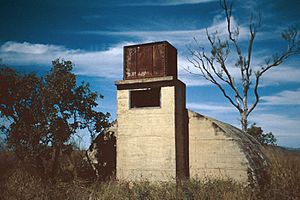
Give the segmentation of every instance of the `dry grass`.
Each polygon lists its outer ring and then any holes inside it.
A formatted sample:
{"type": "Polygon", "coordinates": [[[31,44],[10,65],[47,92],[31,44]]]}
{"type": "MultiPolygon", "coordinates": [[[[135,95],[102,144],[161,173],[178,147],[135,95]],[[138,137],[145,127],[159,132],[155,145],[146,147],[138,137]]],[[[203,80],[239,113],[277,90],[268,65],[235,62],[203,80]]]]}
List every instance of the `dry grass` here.
{"type": "Polygon", "coordinates": [[[151,183],[148,181],[136,182],[132,183],[117,181],[98,182],[94,181],[86,181],[79,179],[65,182],[60,179],[52,180],[46,180],[24,168],[15,168],[7,169],[5,174],[2,173],[0,178],[1,182],[0,187],[1,191],[0,195],[0,199],[8,200],[17,199],[46,199],[72,199],[80,200],[86,199],[91,200],[118,199],[151,199],[155,200],[166,199],[206,199],[210,200],[221,199],[227,200],[238,199],[242,200],[247,199],[300,199],[300,153],[283,150],[276,148],[269,148],[265,151],[268,156],[270,164],[270,173],[271,177],[270,182],[266,187],[260,190],[247,187],[233,181],[227,180],[208,180],[204,181],[196,180],[184,181],[177,185],[173,182],[155,183],[151,183]]]}
{"type": "Polygon", "coordinates": [[[167,200],[180,199],[209,199],[213,200],[218,199],[239,199],[243,200],[249,198],[248,191],[237,184],[230,181],[213,181],[204,183],[200,181],[191,181],[185,182],[178,186],[174,183],[152,183],[145,181],[134,183],[110,181],[102,183],[101,182],[97,182],[90,184],[78,181],[67,183],[56,181],[58,182],[44,182],[39,178],[31,176],[23,172],[18,171],[7,181],[4,194],[2,198],[9,200],[21,199],[28,200],[32,199],[36,200],[41,199],[76,199],[81,200],[85,199],[94,200],[117,200],[148,199],[159,200],[163,199],[167,200]]]}
{"type": "Polygon", "coordinates": [[[204,182],[195,180],[183,182],[176,186],[176,184],[171,182],[159,183],[152,183],[145,181],[134,183],[131,184],[127,182],[111,182],[105,183],[98,185],[94,185],[95,189],[93,194],[91,195],[91,199],[95,200],[102,199],[100,200],[111,199],[122,199],[126,200],[137,199],[144,199],[159,200],[163,199],[167,200],[180,199],[209,199],[213,200],[218,199],[247,199],[248,195],[247,189],[243,189],[242,186],[235,183],[231,181],[208,181],[204,182]]]}
{"type": "Polygon", "coordinates": [[[270,182],[267,186],[262,193],[262,199],[276,199],[280,200],[285,199],[300,199],[300,152],[295,152],[273,147],[267,148],[265,153],[269,159],[270,167],[269,171],[270,173],[270,182]]]}

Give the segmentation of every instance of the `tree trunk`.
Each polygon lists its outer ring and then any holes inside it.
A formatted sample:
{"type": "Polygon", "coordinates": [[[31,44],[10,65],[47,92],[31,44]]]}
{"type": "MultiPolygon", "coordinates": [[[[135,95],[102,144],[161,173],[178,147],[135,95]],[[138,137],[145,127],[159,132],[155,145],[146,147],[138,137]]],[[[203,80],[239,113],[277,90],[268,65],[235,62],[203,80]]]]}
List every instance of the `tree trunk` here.
{"type": "Polygon", "coordinates": [[[241,120],[242,130],[245,134],[247,131],[248,122],[247,118],[247,114],[243,112],[242,114],[241,112],[241,120]]]}
{"type": "Polygon", "coordinates": [[[54,156],[53,160],[51,173],[51,177],[55,177],[57,174],[58,169],[59,165],[59,161],[58,160],[60,153],[60,148],[61,150],[60,146],[56,146],[58,147],[55,147],[54,152],[54,156]]]}

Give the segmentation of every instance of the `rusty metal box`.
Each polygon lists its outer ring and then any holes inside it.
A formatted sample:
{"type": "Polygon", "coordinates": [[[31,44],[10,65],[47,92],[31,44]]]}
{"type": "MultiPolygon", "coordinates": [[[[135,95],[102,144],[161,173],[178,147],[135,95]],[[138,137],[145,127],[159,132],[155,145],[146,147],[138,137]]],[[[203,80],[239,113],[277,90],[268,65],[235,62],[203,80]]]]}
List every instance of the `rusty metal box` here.
{"type": "Polygon", "coordinates": [[[128,46],[124,46],[124,80],[142,78],[160,77],[167,76],[172,76],[177,79],[177,52],[176,48],[166,41],[150,43],[128,46]]]}

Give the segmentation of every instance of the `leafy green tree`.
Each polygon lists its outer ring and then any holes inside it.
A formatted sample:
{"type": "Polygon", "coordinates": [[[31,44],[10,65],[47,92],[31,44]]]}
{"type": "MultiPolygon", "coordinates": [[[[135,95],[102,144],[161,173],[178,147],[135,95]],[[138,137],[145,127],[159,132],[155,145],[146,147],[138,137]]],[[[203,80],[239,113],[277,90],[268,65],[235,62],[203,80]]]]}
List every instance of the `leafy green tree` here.
{"type": "Polygon", "coordinates": [[[263,133],[263,131],[261,127],[256,126],[256,124],[252,124],[250,128],[247,129],[247,133],[251,135],[258,140],[261,144],[266,145],[276,145],[277,140],[275,136],[271,133],[273,132],[265,133],[263,133]]]}
{"type": "Polygon", "coordinates": [[[103,98],[103,96],[91,91],[88,83],[83,82],[77,86],[76,77],[72,72],[73,65],[71,61],[57,60],[53,61],[53,66],[50,72],[42,77],[38,77],[34,74],[20,75],[13,70],[8,68],[0,69],[0,112],[2,124],[0,129],[7,134],[8,141],[8,145],[16,154],[22,160],[29,160],[40,166],[44,158],[51,163],[51,174],[56,175],[58,168],[58,161],[61,151],[68,147],[68,143],[71,137],[80,129],[88,129],[92,137],[105,131],[109,124],[109,113],[96,112],[94,108],[98,105],[96,101],[98,97],[103,98]]]}

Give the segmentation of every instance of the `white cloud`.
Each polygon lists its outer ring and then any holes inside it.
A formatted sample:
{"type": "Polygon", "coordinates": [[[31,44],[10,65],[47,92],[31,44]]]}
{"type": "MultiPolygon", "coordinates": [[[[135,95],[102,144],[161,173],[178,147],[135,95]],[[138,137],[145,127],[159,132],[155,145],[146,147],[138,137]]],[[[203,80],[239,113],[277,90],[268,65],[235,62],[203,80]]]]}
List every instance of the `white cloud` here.
{"type": "Polygon", "coordinates": [[[202,86],[208,85],[212,84],[208,81],[204,79],[200,76],[188,74],[187,73],[185,74],[179,74],[179,79],[183,82],[189,87],[196,86],[202,86]]]}
{"type": "MultiPolygon", "coordinates": [[[[261,76],[260,81],[260,87],[264,87],[272,85],[277,85],[283,83],[300,83],[300,69],[298,65],[299,61],[295,58],[291,58],[290,62],[273,68],[268,71],[261,76]]],[[[186,70],[199,75],[201,71],[186,60],[188,59],[183,57],[179,56],[179,73],[186,77],[190,76],[191,82],[195,81],[201,84],[198,85],[206,85],[202,83],[207,81],[207,84],[211,84],[202,77],[198,76],[191,76],[186,70]],[[203,80],[201,81],[199,82],[199,80],[203,80]]],[[[237,84],[241,84],[241,73],[239,68],[235,67],[236,58],[231,57],[226,63],[227,68],[231,75],[234,79],[237,84]]],[[[254,72],[260,69],[261,64],[265,63],[263,56],[256,55],[252,60],[253,73],[251,81],[253,86],[255,82],[255,76],[254,72]]],[[[215,68],[220,66],[215,62],[215,68]]],[[[209,55],[209,52],[206,53],[209,55]]]]}
{"type": "MultiPolygon", "coordinates": [[[[199,43],[204,46],[209,44],[206,34],[206,27],[201,29],[187,30],[163,31],[82,31],[78,34],[96,35],[125,36],[136,37],[141,39],[141,41],[156,41],[167,40],[171,43],[175,45],[184,46],[188,44],[193,43],[193,38],[195,37],[199,43]]],[[[218,35],[223,38],[226,34],[227,26],[227,22],[225,17],[214,22],[211,26],[207,28],[208,32],[211,33],[218,31],[218,35]]],[[[240,39],[242,40],[247,38],[247,31],[246,27],[240,27],[240,39]]],[[[236,26],[237,24],[234,18],[232,18],[232,26],[236,26]]]]}
{"type": "MultiPolygon", "coordinates": [[[[186,58],[182,57],[186,54],[187,50],[186,44],[192,44],[193,48],[197,48],[193,39],[194,37],[197,38],[197,43],[209,49],[208,44],[206,33],[206,28],[201,28],[203,29],[191,30],[162,31],[127,31],[123,32],[103,31],[84,31],[79,34],[93,34],[98,35],[129,36],[139,38],[143,42],[151,42],[161,40],[166,40],[178,48],[178,63],[179,77],[189,86],[199,86],[212,84],[200,76],[192,75],[185,70],[190,66],[189,70],[195,74],[199,74],[199,70],[191,66],[191,63],[188,62],[186,58]]],[[[208,32],[212,33],[218,30],[218,35],[223,38],[226,36],[227,24],[226,20],[223,18],[218,18],[218,20],[214,20],[213,25],[207,28],[208,32]]],[[[233,58],[228,65],[230,68],[229,70],[234,77],[238,77],[240,72],[237,68],[235,68],[233,63],[235,58],[233,58]]],[[[241,40],[247,39],[246,28],[241,26],[240,31],[241,40]]],[[[237,24],[234,18],[232,18],[232,24],[237,26],[237,24]]],[[[238,82],[238,78],[236,79],[238,82]]]]}
{"type": "Polygon", "coordinates": [[[187,103],[187,108],[191,109],[191,110],[204,111],[216,112],[221,113],[236,112],[236,110],[231,106],[226,106],[217,104],[205,103],[201,103],[189,102],[191,103],[187,103]]]}
{"type": "Polygon", "coordinates": [[[10,53],[15,53],[34,54],[44,54],[50,51],[51,52],[57,52],[66,51],[66,49],[62,46],[49,45],[39,44],[32,44],[27,42],[19,43],[9,41],[3,44],[0,49],[1,52],[10,53]]]}
{"type": "Polygon", "coordinates": [[[261,97],[262,103],[262,105],[300,105],[300,89],[296,89],[298,90],[286,90],[271,96],[263,96],[261,97]]]}
{"type": "Polygon", "coordinates": [[[299,145],[300,137],[300,125],[298,116],[287,116],[286,114],[282,113],[283,114],[272,113],[264,111],[264,113],[258,112],[253,113],[249,118],[250,122],[254,122],[264,130],[264,132],[272,132],[278,140],[278,145],[283,146],[296,147],[300,147],[299,145]]]}
{"type": "Polygon", "coordinates": [[[111,78],[121,78],[122,72],[122,64],[123,46],[130,44],[128,43],[119,44],[106,50],[102,51],[96,51],[90,52],[77,49],[68,49],[63,46],[59,46],[44,44],[33,44],[26,42],[21,43],[15,42],[10,41],[3,44],[0,48],[0,57],[2,58],[4,63],[11,65],[20,65],[24,66],[31,65],[36,65],[49,66],[51,63],[51,61],[57,58],[62,58],[66,60],[72,60],[75,65],[74,69],[75,73],[82,75],[99,76],[111,78]]]}
{"type": "MultiPolygon", "coordinates": [[[[60,57],[72,60],[76,65],[76,73],[84,75],[95,75],[109,77],[120,77],[122,73],[122,46],[126,44],[119,44],[105,51],[89,52],[78,50],[73,50],[67,49],[62,46],[47,45],[24,43],[18,43],[10,42],[3,45],[3,49],[8,49],[8,45],[11,51],[5,51],[6,55],[1,55],[4,60],[16,64],[27,64],[23,62],[28,62],[28,64],[48,64],[55,58],[60,57]],[[12,49],[16,52],[21,59],[11,56],[12,49]],[[40,52],[39,56],[31,56],[32,52],[36,52],[40,52]],[[25,50],[21,52],[16,50],[18,48],[25,48],[25,50]],[[42,50],[34,50],[35,47],[42,50]],[[21,63],[16,63],[19,59],[21,63]]],[[[204,46],[208,44],[206,33],[206,28],[201,29],[193,30],[161,31],[127,31],[123,32],[101,31],[84,31],[79,34],[88,34],[118,36],[129,36],[139,38],[142,43],[157,41],[166,40],[178,48],[179,77],[189,86],[195,86],[208,85],[212,84],[199,76],[192,76],[183,69],[186,68],[190,65],[185,58],[181,57],[187,52],[186,44],[193,44],[193,37],[196,37],[198,43],[204,46]]],[[[210,33],[215,32],[217,29],[219,37],[224,37],[226,34],[227,24],[226,20],[219,17],[218,20],[214,20],[213,25],[207,28],[210,33]]],[[[247,38],[245,26],[240,28],[241,39],[247,38]]],[[[231,67],[229,71],[237,77],[239,73],[236,68],[231,67]]],[[[192,67],[189,69],[195,73],[199,73],[199,71],[192,67]]],[[[237,24],[234,18],[232,18],[232,24],[235,25],[237,24]]],[[[205,2],[203,1],[188,1],[191,2],[205,2]]],[[[176,1],[177,3],[184,1],[176,1]]],[[[164,3],[170,3],[170,1],[164,3]]]]}
{"type": "Polygon", "coordinates": [[[178,75],[180,80],[184,82],[187,86],[198,86],[209,85],[212,84],[201,76],[199,74],[200,71],[191,65],[192,64],[188,62],[187,59],[180,55],[178,57],[178,75]]]}
{"type": "Polygon", "coordinates": [[[253,115],[250,119],[257,123],[258,126],[262,126],[263,130],[267,132],[271,131],[277,136],[281,137],[294,136],[298,136],[300,140],[300,133],[299,135],[300,126],[299,119],[286,116],[285,115],[273,114],[263,113],[265,114],[257,114],[253,115]]]}
{"type": "Polygon", "coordinates": [[[177,46],[178,45],[185,45],[191,42],[192,42],[193,37],[195,37],[198,35],[203,35],[205,30],[203,29],[199,29],[195,30],[187,30],[167,31],[124,31],[120,32],[108,31],[83,31],[79,32],[79,34],[90,35],[102,35],[107,36],[105,35],[116,36],[128,36],[138,38],[142,41],[149,42],[166,40],[170,42],[172,44],[177,46]]]}
{"type": "MultiPolygon", "coordinates": [[[[48,44],[33,44],[26,42],[21,43],[15,42],[5,42],[0,48],[0,55],[4,62],[8,64],[25,65],[45,65],[49,66],[52,60],[58,58],[70,59],[76,64],[74,71],[79,74],[84,75],[102,76],[112,78],[121,78],[122,72],[123,46],[130,43],[120,43],[106,50],[100,51],[85,51],[78,49],[67,49],[67,47],[48,44]]],[[[209,50],[206,34],[206,29],[198,29],[196,30],[159,31],[136,31],[122,32],[100,31],[90,31],[80,32],[83,34],[91,34],[123,36],[132,36],[140,39],[140,43],[162,40],[167,40],[176,47],[178,48],[178,63],[179,77],[189,86],[199,86],[212,84],[200,76],[191,75],[183,69],[191,65],[184,56],[187,51],[186,44],[193,44],[192,38],[196,37],[199,44],[209,50]]],[[[277,84],[283,82],[300,82],[300,69],[290,66],[279,66],[266,73],[261,80],[261,86],[266,86],[272,84],[277,84]]],[[[217,30],[220,37],[226,36],[227,23],[225,19],[220,17],[216,17],[213,23],[208,29],[209,33],[217,30]]],[[[231,57],[227,62],[230,72],[238,84],[240,81],[240,73],[239,69],[234,67],[235,57],[231,57]]],[[[256,55],[252,62],[253,66],[259,66],[263,61],[264,57],[260,55],[256,55]]],[[[241,27],[240,34],[242,40],[247,38],[247,27],[241,27]]],[[[200,73],[198,69],[191,67],[190,70],[194,73],[200,73]]],[[[232,24],[236,26],[237,22],[232,17],[232,24]]]]}
{"type": "Polygon", "coordinates": [[[290,66],[285,65],[281,65],[275,68],[274,68],[267,72],[266,73],[262,78],[262,81],[264,85],[277,84],[285,82],[287,83],[289,82],[300,83],[300,68],[292,65],[290,66]]]}
{"type": "Polygon", "coordinates": [[[142,6],[140,5],[147,6],[167,6],[174,5],[189,4],[193,4],[204,3],[218,1],[216,0],[159,0],[155,1],[145,1],[137,3],[125,3],[122,5],[133,6],[142,6]]]}
{"type": "MultiPolygon", "coordinates": [[[[62,46],[47,44],[34,44],[26,42],[21,43],[10,41],[3,44],[0,48],[0,55],[4,63],[16,65],[44,65],[49,66],[52,60],[58,58],[62,58],[73,61],[75,65],[74,70],[77,74],[84,75],[101,76],[111,78],[121,78],[123,62],[123,45],[128,45],[131,43],[121,43],[109,48],[109,49],[102,51],[85,51],[78,49],[67,49],[66,47],[62,46]]],[[[207,43],[206,33],[206,29],[200,29],[196,30],[168,31],[153,31],[145,32],[141,31],[123,32],[109,32],[103,31],[81,32],[85,34],[116,35],[117,36],[132,36],[140,38],[141,43],[163,40],[167,40],[179,49],[179,66],[187,67],[187,61],[181,57],[181,52],[186,50],[184,46],[192,41],[192,38],[198,35],[198,42],[207,43]]],[[[190,76],[183,70],[179,69],[180,76],[188,85],[197,86],[211,84],[205,80],[198,77],[190,76]]],[[[226,26],[226,22],[224,19],[222,22],[215,24],[208,28],[209,31],[220,30],[220,35],[226,26]]]]}
{"type": "MultiPolygon", "coordinates": [[[[52,60],[58,58],[62,58],[73,61],[75,65],[74,69],[75,73],[82,75],[100,76],[117,79],[122,77],[123,55],[123,45],[128,45],[131,43],[124,43],[118,44],[106,50],[100,51],[85,51],[78,49],[68,49],[63,46],[59,46],[46,44],[33,44],[26,42],[20,43],[11,41],[3,44],[0,48],[0,56],[6,64],[27,66],[25,65],[34,65],[49,66],[52,60]]],[[[293,67],[285,66],[281,66],[268,71],[262,79],[262,84],[267,85],[285,82],[300,82],[300,69],[293,67]]],[[[178,62],[179,78],[189,86],[199,86],[212,84],[199,75],[192,75],[186,71],[187,67],[191,65],[183,55],[179,53],[178,58],[178,62]]],[[[236,77],[236,81],[239,81],[239,69],[231,67],[230,70],[234,77],[236,77]]],[[[200,73],[198,69],[191,67],[190,70],[194,73],[200,73]]]]}

